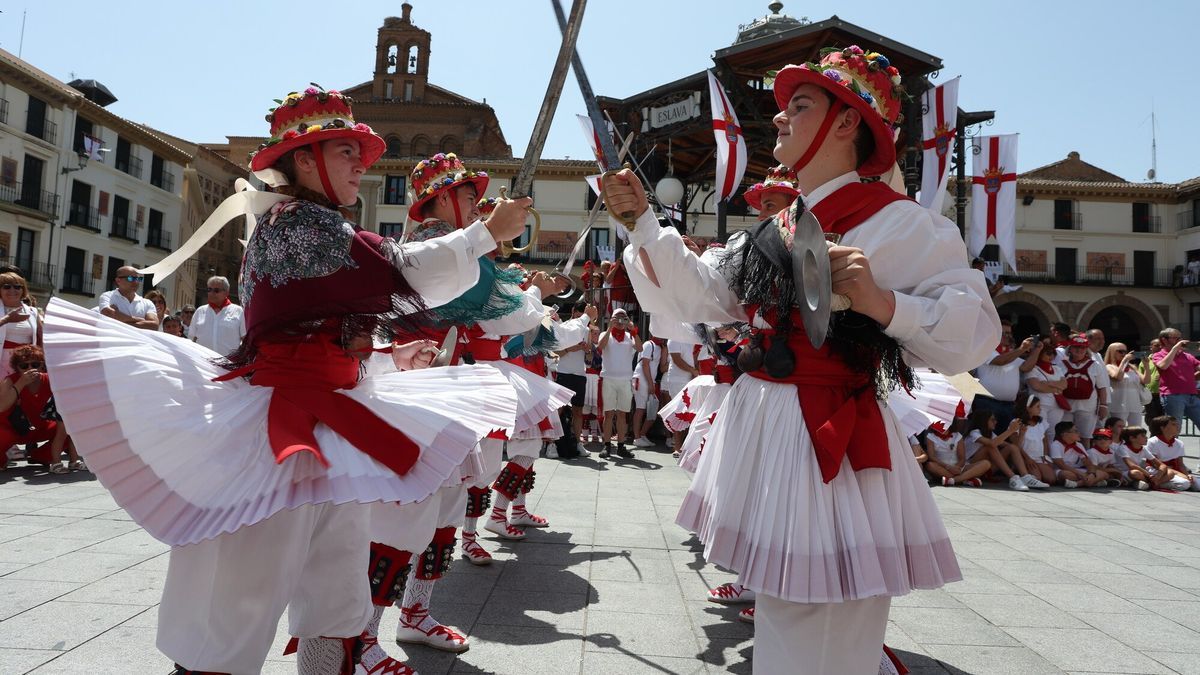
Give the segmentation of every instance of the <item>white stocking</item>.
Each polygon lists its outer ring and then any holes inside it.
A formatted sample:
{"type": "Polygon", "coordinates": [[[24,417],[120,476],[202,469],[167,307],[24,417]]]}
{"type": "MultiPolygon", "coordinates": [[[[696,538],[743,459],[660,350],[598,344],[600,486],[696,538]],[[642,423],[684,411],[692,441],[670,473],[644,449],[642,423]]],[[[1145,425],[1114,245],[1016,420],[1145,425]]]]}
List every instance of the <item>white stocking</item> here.
{"type": "Polygon", "coordinates": [[[414,627],[427,632],[440,623],[429,616],[429,608],[435,581],[431,580],[418,579],[413,575],[409,580],[406,588],[401,613],[400,624],[403,626],[414,627]]]}
{"type": "Polygon", "coordinates": [[[388,654],[378,643],[379,626],[385,607],[377,605],[374,608],[374,613],[367,627],[366,631],[369,638],[374,638],[368,644],[362,655],[361,660],[362,664],[368,671],[384,659],[388,658],[388,654]]]}
{"type": "Polygon", "coordinates": [[[342,639],[321,638],[300,639],[297,656],[297,672],[301,675],[329,675],[341,672],[345,656],[345,651],[342,639]]]}

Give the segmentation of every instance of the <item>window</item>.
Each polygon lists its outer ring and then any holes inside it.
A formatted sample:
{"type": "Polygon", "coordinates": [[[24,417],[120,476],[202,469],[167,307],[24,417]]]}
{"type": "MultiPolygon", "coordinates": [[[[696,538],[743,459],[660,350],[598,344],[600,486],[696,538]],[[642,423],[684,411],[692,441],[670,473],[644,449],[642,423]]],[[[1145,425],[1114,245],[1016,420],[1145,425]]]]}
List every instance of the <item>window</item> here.
{"type": "Polygon", "coordinates": [[[130,204],[129,200],[118,195],[114,195],[113,200],[113,207],[112,222],[110,236],[128,239],[132,237],[133,227],[129,219],[129,210],[130,204]]]}
{"type": "Polygon", "coordinates": [[[72,186],[68,211],[67,224],[84,227],[99,232],[98,216],[95,209],[90,207],[93,186],[74,179],[72,186]]]}
{"type": "Polygon", "coordinates": [[[163,249],[170,249],[170,239],[163,231],[163,212],[150,208],[147,235],[147,246],[163,249]]]}
{"type": "Polygon", "coordinates": [[[77,114],[75,124],[73,149],[78,155],[86,152],[84,144],[84,137],[94,137],[94,127],[91,121],[77,114]]]}
{"type": "Polygon", "coordinates": [[[413,45],[408,48],[407,69],[407,74],[416,74],[418,70],[419,59],[418,55],[419,51],[417,45],[413,45]]]}
{"type": "Polygon", "coordinates": [[[110,193],[103,191],[99,193],[98,211],[100,216],[105,216],[109,215],[110,193]]]}
{"type": "Polygon", "coordinates": [[[1056,199],[1054,202],[1054,229],[1065,230],[1076,230],[1081,229],[1079,214],[1075,212],[1075,205],[1074,200],[1066,199],[1056,199]]]}
{"type": "Polygon", "coordinates": [[[404,222],[382,222],[380,225],[380,229],[379,234],[385,238],[400,239],[404,233],[404,222]]]}
{"type": "Polygon", "coordinates": [[[1077,249],[1073,248],[1055,248],[1055,277],[1058,282],[1063,283],[1075,283],[1077,275],[1076,262],[1077,264],[1077,249]]]}
{"type": "Polygon", "coordinates": [[[432,144],[429,138],[425,136],[418,136],[412,140],[412,156],[423,158],[429,157],[432,153],[431,150],[432,144]]]}
{"type": "Polygon", "coordinates": [[[413,99],[413,82],[404,82],[404,102],[411,102],[413,99]]]}
{"type": "MultiPolygon", "coordinates": [[[[68,292],[83,293],[85,285],[84,261],[87,255],[83,250],[68,246],[66,247],[64,273],[62,290],[68,292]]],[[[86,279],[90,288],[90,277],[86,279]]]]}
{"type": "Polygon", "coordinates": [[[35,278],[33,267],[34,246],[35,236],[34,231],[24,228],[18,228],[17,243],[14,262],[21,270],[22,275],[28,280],[35,278]]]}
{"type": "Polygon", "coordinates": [[[25,131],[29,134],[39,138],[44,138],[46,133],[47,113],[47,107],[45,102],[31,95],[29,97],[27,119],[25,131]]]}
{"type": "Polygon", "coordinates": [[[386,141],[386,145],[385,156],[390,157],[404,157],[404,145],[400,138],[393,136],[389,136],[386,141]]]}
{"type": "Polygon", "coordinates": [[[1161,231],[1152,214],[1151,203],[1136,202],[1132,204],[1132,231],[1136,233],[1147,233],[1161,231]]]}
{"type": "Polygon", "coordinates": [[[162,188],[163,187],[164,167],[164,159],[156,154],[152,154],[152,160],[150,178],[152,185],[162,188]]]}
{"type": "Polygon", "coordinates": [[[389,99],[393,98],[393,80],[386,80],[384,83],[384,98],[389,99]]]}
{"type": "Polygon", "coordinates": [[[118,137],[115,160],[115,167],[119,170],[128,173],[130,169],[129,165],[132,147],[128,140],[118,137]]]}
{"type": "Polygon", "coordinates": [[[1135,285],[1141,287],[1151,287],[1155,285],[1155,263],[1156,257],[1154,251],[1145,251],[1133,250],[1133,259],[1134,267],[1133,272],[1135,285]]]}
{"type": "Polygon", "coordinates": [[[0,184],[6,187],[10,187],[14,186],[17,180],[17,170],[18,164],[15,159],[8,157],[4,157],[0,162],[0,184]]]}
{"type": "Polygon", "coordinates": [[[1200,303],[1190,303],[1189,307],[1190,327],[1190,332],[1189,339],[1194,340],[1200,335],[1200,303]]]}
{"type": "Polygon", "coordinates": [[[115,280],[117,272],[121,267],[125,266],[125,262],[123,259],[112,256],[107,257],[107,274],[105,278],[106,282],[111,282],[115,284],[115,280]]]}
{"type": "Polygon", "coordinates": [[[385,179],[384,190],[384,196],[383,203],[389,205],[402,205],[406,203],[405,176],[401,175],[387,175],[385,179]]]}

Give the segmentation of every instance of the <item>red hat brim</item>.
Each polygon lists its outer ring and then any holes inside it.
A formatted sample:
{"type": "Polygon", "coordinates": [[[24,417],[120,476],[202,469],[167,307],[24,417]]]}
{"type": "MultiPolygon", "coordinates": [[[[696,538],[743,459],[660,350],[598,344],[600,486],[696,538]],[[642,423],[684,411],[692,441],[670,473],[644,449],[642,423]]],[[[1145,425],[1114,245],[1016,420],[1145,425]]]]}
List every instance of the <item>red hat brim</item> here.
{"type": "Polygon", "coordinates": [[[793,198],[798,197],[800,193],[794,188],[787,187],[782,185],[771,185],[755,190],[747,190],[743,196],[748,205],[755,209],[761,209],[761,201],[763,196],[769,192],[777,192],[784,193],[793,198]]]}
{"type": "Polygon", "coordinates": [[[844,103],[860,112],[863,120],[871,131],[875,141],[875,151],[857,170],[860,175],[869,177],[882,175],[891,169],[896,161],[895,141],[892,129],[874,108],[849,88],[835,82],[821,73],[803,68],[797,65],[788,65],[778,72],[774,81],[774,93],[777,105],[781,111],[786,108],[797,88],[804,84],[812,84],[822,88],[831,93],[844,103]]]}
{"type": "Polygon", "coordinates": [[[281,156],[294,149],[340,138],[351,138],[359,141],[361,158],[365,167],[371,167],[382,155],[386,149],[386,142],[374,133],[348,128],[335,128],[316,131],[295,136],[257,151],[252,157],[250,165],[251,171],[258,171],[272,167],[281,156]]]}
{"type": "Polygon", "coordinates": [[[476,189],[476,199],[481,199],[486,191],[489,183],[489,176],[478,175],[460,181],[456,181],[437,189],[432,193],[413,202],[408,211],[408,217],[413,220],[418,221],[425,219],[423,211],[425,206],[443,192],[459,188],[467,184],[474,184],[476,189]]]}

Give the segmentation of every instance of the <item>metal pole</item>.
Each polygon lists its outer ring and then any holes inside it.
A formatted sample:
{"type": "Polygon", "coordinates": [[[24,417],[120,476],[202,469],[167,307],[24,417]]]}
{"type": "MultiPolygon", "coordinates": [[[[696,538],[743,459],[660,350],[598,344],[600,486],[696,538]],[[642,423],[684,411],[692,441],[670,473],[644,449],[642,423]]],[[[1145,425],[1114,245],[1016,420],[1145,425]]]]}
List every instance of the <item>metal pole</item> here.
{"type": "Polygon", "coordinates": [[[727,240],[727,203],[724,199],[717,203],[717,240],[723,243],[727,240]]]}
{"type": "Polygon", "coordinates": [[[965,224],[967,199],[966,194],[965,143],[965,134],[966,128],[964,115],[960,113],[956,116],[957,120],[955,141],[956,171],[956,197],[955,201],[956,211],[956,220],[960,234],[965,238],[965,224]]]}

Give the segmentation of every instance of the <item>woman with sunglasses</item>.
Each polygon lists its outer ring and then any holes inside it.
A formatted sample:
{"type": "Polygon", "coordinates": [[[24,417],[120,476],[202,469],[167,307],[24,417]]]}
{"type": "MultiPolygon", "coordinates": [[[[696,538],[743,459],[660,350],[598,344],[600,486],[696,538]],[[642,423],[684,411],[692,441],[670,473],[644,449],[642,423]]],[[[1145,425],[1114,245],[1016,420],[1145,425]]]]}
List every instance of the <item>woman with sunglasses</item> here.
{"type": "Polygon", "coordinates": [[[0,300],[4,304],[0,317],[0,340],[3,344],[3,350],[0,354],[0,377],[5,377],[12,373],[11,358],[13,350],[20,346],[32,344],[42,345],[42,328],[39,314],[36,309],[27,304],[28,289],[25,279],[15,272],[0,273],[0,300]]]}
{"type": "Polygon", "coordinates": [[[45,364],[43,349],[35,345],[24,345],[13,350],[8,362],[12,372],[0,380],[0,447],[29,443],[47,443],[30,455],[30,462],[48,464],[50,473],[59,474],[86,469],[56,412],[45,364]],[[62,464],[61,459],[64,446],[68,453],[69,465],[62,464]]]}
{"type": "MultiPolygon", "coordinates": [[[[1105,351],[1105,362],[1112,386],[1109,399],[1111,404],[1110,415],[1121,418],[1130,426],[1141,426],[1143,419],[1143,408],[1150,400],[1143,400],[1143,395],[1150,380],[1151,374],[1148,369],[1140,372],[1137,368],[1142,360],[1123,343],[1113,342],[1105,351]]],[[[1148,392],[1144,398],[1149,399],[1148,392]]]]}

